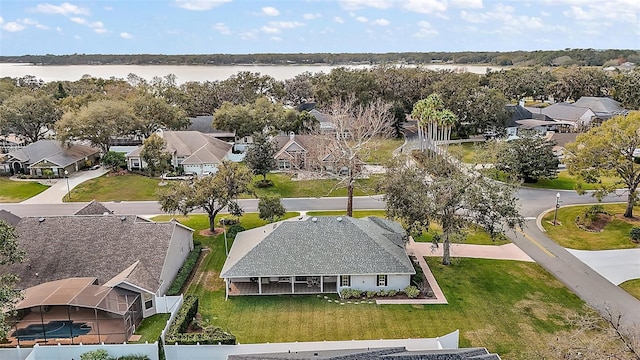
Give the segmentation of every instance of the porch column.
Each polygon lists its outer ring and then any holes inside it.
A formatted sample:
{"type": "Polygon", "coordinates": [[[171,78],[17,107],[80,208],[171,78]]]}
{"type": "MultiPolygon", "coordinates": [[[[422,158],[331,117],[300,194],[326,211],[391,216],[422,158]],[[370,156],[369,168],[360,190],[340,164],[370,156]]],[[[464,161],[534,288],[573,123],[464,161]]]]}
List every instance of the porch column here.
{"type": "Polygon", "coordinates": [[[262,294],[262,284],[261,277],[258,277],[258,286],[259,294],[262,294]]]}
{"type": "Polygon", "coordinates": [[[229,293],[230,282],[229,284],[228,278],[224,278],[225,286],[225,301],[229,300],[228,299],[229,293]]]}
{"type": "Polygon", "coordinates": [[[290,278],[291,284],[291,293],[294,294],[295,292],[295,276],[291,276],[290,278]]]}
{"type": "Polygon", "coordinates": [[[324,293],[323,284],[323,276],[320,276],[320,292],[323,293],[324,293]]]}

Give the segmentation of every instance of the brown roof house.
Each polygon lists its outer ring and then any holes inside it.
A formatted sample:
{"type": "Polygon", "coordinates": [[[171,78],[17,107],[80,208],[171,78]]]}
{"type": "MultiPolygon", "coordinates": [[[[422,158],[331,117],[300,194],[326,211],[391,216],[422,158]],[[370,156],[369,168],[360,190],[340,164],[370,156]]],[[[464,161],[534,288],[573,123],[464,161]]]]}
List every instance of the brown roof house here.
{"type": "Polygon", "coordinates": [[[348,217],[322,216],[302,220],[284,221],[238,233],[219,276],[225,280],[227,295],[301,294],[318,293],[338,293],[345,288],[352,288],[364,291],[401,290],[410,285],[410,278],[416,272],[405,250],[406,233],[398,223],[385,219],[374,217],[359,219],[348,217]]]}
{"type": "Polygon", "coordinates": [[[78,144],[64,144],[58,141],[52,140],[39,140],[20,149],[9,153],[4,161],[0,166],[4,172],[15,173],[23,173],[38,176],[44,176],[43,171],[48,169],[53,172],[53,176],[60,177],[65,176],[65,171],[72,173],[95,164],[98,160],[100,155],[100,149],[78,144]]]}
{"type": "Polygon", "coordinates": [[[175,221],[155,222],[133,215],[114,215],[99,203],[93,202],[77,212],[85,215],[33,217],[23,217],[16,225],[19,246],[27,252],[24,263],[0,266],[0,271],[16,274],[20,279],[16,286],[24,291],[24,297],[16,306],[18,313],[12,338],[13,342],[37,341],[64,338],[71,342],[95,343],[127,341],[142,318],[154,315],[162,304],[162,298],[193,247],[193,230],[175,221]],[[64,330],[53,331],[59,327],[64,330]]]}
{"type": "Polygon", "coordinates": [[[334,146],[332,146],[331,139],[325,136],[317,135],[297,135],[292,132],[288,135],[279,135],[274,137],[273,140],[275,142],[277,151],[275,157],[278,170],[295,170],[318,171],[333,171],[334,163],[332,153],[334,146]]]}
{"type": "MultiPolygon", "coordinates": [[[[191,173],[199,175],[215,173],[222,161],[229,158],[232,149],[232,145],[217,138],[209,134],[204,134],[198,131],[164,131],[157,133],[166,141],[166,149],[171,155],[171,165],[175,168],[182,165],[185,173],[191,173]]],[[[137,169],[143,169],[147,166],[142,159],[141,154],[142,146],[126,155],[128,170],[137,169]]]]}

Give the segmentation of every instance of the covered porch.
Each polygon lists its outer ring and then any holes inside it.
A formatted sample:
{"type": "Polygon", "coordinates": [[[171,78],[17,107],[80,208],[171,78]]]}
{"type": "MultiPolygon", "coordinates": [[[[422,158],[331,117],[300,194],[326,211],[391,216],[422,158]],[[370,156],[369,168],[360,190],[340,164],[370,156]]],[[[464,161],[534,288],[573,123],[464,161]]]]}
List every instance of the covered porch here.
{"type": "Polygon", "coordinates": [[[233,296],[238,295],[273,295],[296,294],[308,294],[337,293],[337,276],[281,276],[277,277],[261,277],[239,278],[229,278],[225,279],[227,286],[227,295],[233,296]]]}

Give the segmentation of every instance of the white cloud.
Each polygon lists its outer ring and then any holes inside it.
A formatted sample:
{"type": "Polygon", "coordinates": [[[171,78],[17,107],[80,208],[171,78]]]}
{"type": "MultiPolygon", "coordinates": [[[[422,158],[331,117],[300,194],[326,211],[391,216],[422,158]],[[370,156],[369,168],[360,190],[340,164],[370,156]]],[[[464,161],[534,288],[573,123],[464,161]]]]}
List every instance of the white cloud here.
{"type": "Polygon", "coordinates": [[[379,9],[387,9],[393,6],[393,1],[389,0],[341,0],[340,3],[343,8],[349,10],[355,10],[367,7],[371,7],[379,9]]]}
{"type": "Polygon", "coordinates": [[[242,40],[252,40],[257,38],[257,36],[256,31],[248,31],[239,34],[242,40]]]}
{"type": "Polygon", "coordinates": [[[423,14],[428,14],[440,12],[443,12],[447,10],[447,6],[445,1],[431,0],[409,0],[403,2],[403,8],[410,11],[423,14]]]}
{"type": "Polygon", "coordinates": [[[388,20],[381,18],[382,19],[377,19],[373,21],[372,20],[372,24],[382,26],[386,26],[390,25],[390,22],[388,20]]]}
{"type": "Polygon", "coordinates": [[[39,4],[34,8],[29,10],[37,12],[49,14],[57,14],[66,16],[73,15],[89,15],[90,13],[89,9],[83,8],[66,2],[59,5],[54,5],[46,3],[44,4],[39,4]]]}
{"type": "Polygon", "coordinates": [[[113,11],[114,9],[113,7],[109,6],[105,6],[103,9],[107,11],[113,11]]]}
{"type": "Polygon", "coordinates": [[[133,37],[134,36],[126,32],[121,32],[120,35],[121,38],[126,39],[132,39],[133,37]]]}
{"type": "Polygon", "coordinates": [[[307,20],[311,20],[319,18],[320,18],[323,16],[319,13],[305,13],[304,15],[303,13],[303,18],[307,20]]]}
{"type": "Polygon", "coordinates": [[[419,28],[418,32],[415,33],[414,36],[422,38],[431,36],[436,35],[439,33],[436,29],[434,29],[430,23],[426,21],[421,21],[417,23],[418,28],[419,28]]]}
{"type": "Polygon", "coordinates": [[[62,32],[63,31],[61,27],[56,27],[56,31],[58,32],[62,32]]]}
{"type": "Polygon", "coordinates": [[[78,17],[74,17],[70,18],[70,20],[75,23],[87,26],[93,29],[94,32],[99,33],[105,33],[108,31],[104,28],[104,24],[100,21],[90,22],[84,18],[78,17]]]}
{"type": "Polygon", "coordinates": [[[262,10],[263,14],[269,16],[277,16],[281,13],[276,8],[272,7],[263,7],[262,10]]]}
{"type": "Polygon", "coordinates": [[[44,30],[49,30],[49,27],[45,25],[41,24],[37,21],[33,19],[28,18],[24,18],[24,19],[18,21],[21,23],[25,25],[33,26],[39,29],[44,30]]]}
{"type": "Polygon", "coordinates": [[[271,34],[277,34],[281,32],[282,31],[278,28],[270,26],[266,26],[266,25],[261,28],[261,29],[263,32],[271,34]]]}
{"type": "Polygon", "coordinates": [[[355,18],[358,22],[367,23],[369,21],[366,17],[362,16],[358,16],[355,18]]]}
{"type": "Polygon", "coordinates": [[[231,32],[227,25],[223,23],[217,23],[213,25],[214,30],[215,30],[224,35],[228,35],[232,33],[231,32]]]}
{"type": "Polygon", "coordinates": [[[3,24],[4,23],[4,19],[0,16],[0,24],[3,24]]]}
{"type": "Polygon", "coordinates": [[[291,29],[300,27],[304,25],[305,24],[300,22],[294,21],[270,21],[268,24],[271,26],[284,29],[291,29]]]}
{"type": "Polygon", "coordinates": [[[209,10],[224,3],[232,1],[230,0],[174,0],[178,6],[187,10],[198,11],[202,11],[209,10]]]}
{"type": "Polygon", "coordinates": [[[345,22],[344,19],[343,19],[340,17],[334,17],[333,21],[337,23],[343,24],[345,22]]]}
{"type": "Polygon", "coordinates": [[[456,7],[468,9],[483,8],[483,1],[481,0],[451,0],[450,3],[451,5],[456,7]]]}
{"type": "Polygon", "coordinates": [[[9,32],[18,32],[23,30],[27,27],[26,26],[17,22],[9,22],[7,23],[2,25],[2,29],[3,29],[9,32]]]}
{"type": "Polygon", "coordinates": [[[275,41],[282,41],[282,38],[278,37],[274,37],[276,36],[272,37],[271,36],[270,40],[275,41]]]}

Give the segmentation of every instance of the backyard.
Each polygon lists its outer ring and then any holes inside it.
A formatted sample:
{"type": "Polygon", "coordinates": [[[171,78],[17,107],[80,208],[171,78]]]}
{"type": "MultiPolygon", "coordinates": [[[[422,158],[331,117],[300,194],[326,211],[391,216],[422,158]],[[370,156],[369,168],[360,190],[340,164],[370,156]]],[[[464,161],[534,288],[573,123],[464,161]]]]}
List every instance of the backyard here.
{"type": "Polygon", "coordinates": [[[49,188],[50,187],[34,181],[14,181],[0,176],[0,203],[20,202],[38,194],[49,188]]]}
{"type": "MultiPolygon", "coordinates": [[[[412,305],[338,304],[316,296],[275,296],[233,297],[225,301],[224,284],[218,275],[225,259],[223,235],[208,237],[194,236],[212,250],[205,255],[187,291],[200,297],[200,312],[205,319],[235,334],[241,343],[263,342],[431,337],[443,335],[457,329],[461,331],[461,346],[483,346],[507,359],[528,359],[527,353],[532,347],[545,345],[555,332],[565,329],[565,319],[583,311],[583,303],[551,275],[534,263],[472,259],[458,259],[450,266],[442,266],[437,258],[427,258],[429,265],[449,301],[449,305],[412,305]]],[[[179,220],[197,230],[207,227],[206,216],[193,215],[179,220]]],[[[245,214],[240,222],[246,229],[265,224],[254,214],[245,214]]],[[[291,218],[297,213],[288,213],[291,218]]]]}

